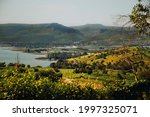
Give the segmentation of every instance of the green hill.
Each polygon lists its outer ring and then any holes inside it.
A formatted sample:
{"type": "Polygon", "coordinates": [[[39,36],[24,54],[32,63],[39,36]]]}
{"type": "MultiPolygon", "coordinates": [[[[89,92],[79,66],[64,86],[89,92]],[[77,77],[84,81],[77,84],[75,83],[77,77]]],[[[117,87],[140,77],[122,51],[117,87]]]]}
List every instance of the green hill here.
{"type": "Polygon", "coordinates": [[[130,79],[134,80],[146,78],[149,78],[150,74],[149,70],[150,68],[150,51],[148,48],[134,47],[121,47],[123,48],[108,49],[104,51],[97,52],[88,54],[86,55],[73,58],[67,59],[64,61],[60,61],[50,66],[60,68],[68,68],[75,69],[74,73],[82,73],[93,74],[97,75],[94,77],[102,77],[103,75],[107,75],[112,78],[130,79]]]}
{"type": "Polygon", "coordinates": [[[62,80],[67,84],[79,85],[82,87],[89,86],[96,90],[97,90],[103,95],[99,96],[103,99],[150,99],[149,90],[150,92],[150,51],[148,48],[134,47],[123,47],[125,48],[121,48],[109,49],[104,51],[93,53],[86,55],[74,58],[71,58],[63,61],[59,61],[51,66],[51,67],[56,68],[61,68],[61,70],[63,78],[62,80]]]}
{"type": "Polygon", "coordinates": [[[52,23],[50,24],[0,24],[0,44],[9,44],[14,46],[29,47],[43,47],[58,46],[73,45],[75,44],[79,46],[88,45],[109,46],[116,46],[125,44],[128,45],[150,45],[150,41],[148,37],[141,39],[137,38],[137,34],[135,32],[132,28],[125,28],[110,26],[106,26],[99,24],[88,24],[80,26],[68,27],[65,26],[57,23],[52,23]]]}
{"type": "Polygon", "coordinates": [[[78,30],[83,33],[85,37],[84,44],[91,44],[103,46],[107,46],[122,45],[124,44],[129,45],[149,45],[150,43],[150,41],[148,37],[142,39],[138,39],[137,33],[136,32],[133,28],[125,27],[106,26],[99,24],[85,24],[87,25],[77,26],[73,27],[73,28],[78,30]]]}
{"type": "Polygon", "coordinates": [[[82,35],[79,31],[69,27],[64,26],[60,24],[54,23],[50,24],[1,24],[0,27],[0,42],[3,43],[10,43],[13,45],[18,46],[16,45],[25,46],[30,46],[30,44],[40,46],[44,45],[45,46],[50,45],[54,45],[55,43],[55,46],[60,45],[66,45],[78,41],[82,40],[82,35]]]}
{"type": "Polygon", "coordinates": [[[121,63],[121,62],[125,62],[127,66],[127,64],[129,61],[132,65],[132,62],[141,61],[139,60],[144,61],[145,64],[149,65],[150,63],[150,58],[149,60],[150,55],[150,51],[143,51],[145,50],[137,47],[133,47],[127,48],[129,47],[125,47],[123,48],[110,49],[100,52],[93,53],[86,55],[74,58],[71,58],[67,60],[69,63],[76,64],[85,64],[89,65],[98,64],[96,65],[100,64],[106,66],[110,65],[114,67],[115,67],[121,63]]]}

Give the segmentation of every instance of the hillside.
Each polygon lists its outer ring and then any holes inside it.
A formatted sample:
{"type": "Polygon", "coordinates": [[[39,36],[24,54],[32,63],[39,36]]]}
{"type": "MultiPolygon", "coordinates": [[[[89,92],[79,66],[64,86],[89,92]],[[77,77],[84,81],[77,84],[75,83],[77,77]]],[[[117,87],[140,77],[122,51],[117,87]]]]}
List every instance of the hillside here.
{"type": "Polygon", "coordinates": [[[85,38],[84,43],[87,44],[91,44],[103,46],[107,46],[124,45],[150,45],[150,42],[149,37],[144,37],[146,38],[139,39],[136,32],[133,28],[125,27],[106,26],[105,26],[101,24],[85,24],[87,25],[78,26],[74,26],[73,28],[78,30],[84,34],[85,38]]]}
{"type": "Polygon", "coordinates": [[[150,49],[146,48],[134,47],[127,48],[123,48],[109,49],[104,51],[65,60],[60,60],[56,63],[54,63],[49,67],[45,67],[43,68],[38,66],[36,67],[30,67],[29,65],[19,64],[15,64],[11,63],[7,65],[0,62],[0,99],[10,100],[19,99],[41,99],[56,100],[61,99],[66,100],[79,99],[83,100],[84,99],[92,100],[93,99],[107,99],[105,100],[116,99],[126,100],[137,99],[145,99],[149,100],[150,98],[150,49]]]}
{"type": "Polygon", "coordinates": [[[148,48],[136,47],[123,47],[125,48],[120,48],[110,49],[103,51],[82,56],[74,58],[72,58],[62,61],[58,61],[58,62],[51,65],[51,67],[56,68],[61,68],[61,71],[63,75],[63,81],[67,84],[79,85],[84,86],[89,86],[94,89],[98,91],[101,95],[100,98],[105,99],[150,99],[149,90],[150,92],[150,49],[148,48]]]}
{"type": "Polygon", "coordinates": [[[124,44],[129,45],[150,45],[150,42],[149,37],[146,37],[141,39],[137,38],[137,34],[135,32],[132,28],[125,28],[110,26],[106,26],[99,24],[88,24],[79,26],[69,27],[56,23],[53,23],[49,24],[0,24],[0,44],[8,44],[13,46],[28,47],[45,47],[58,46],[75,45],[75,44],[82,47],[83,46],[89,45],[106,46],[119,46],[124,44]]]}
{"type": "Polygon", "coordinates": [[[118,78],[120,78],[119,77],[124,79],[129,78],[133,80],[135,80],[143,78],[149,78],[150,74],[149,70],[150,68],[150,51],[148,48],[134,47],[125,47],[123,48],[107,49],[107,50],[94,53],[91,53],[86,55],[73,58],[67,59],[63,61],[58,61],[58,62],[51,65],[52,67],[61,68],[68,68],[75,69],[74,73],[80,73],[97,74],[99,78],[101,76],[100,74],[110,75],[111,79],[113,77],[118,78]]]}
{"type": "Polygon", "coordinates": [[[138,50],[138,48],[134,47],[130,48],[124,48],[114,49],[108,50],[101,52],[93,53],[83,56],[82,56],[75,58],[68,59],[68,62],[75,64],[80,64],[78,63],[91,65],[95,63],[98,64],[102,64],[107,66],[108,64],[115,65],[122,61],[123,61],[123,59],[127,58],[131,58],[129,59],[133,58],[135,62],[135,54],[138,58],[138,55],[142,55],[141,54],[138,50]]]}
{"type": "Polygon", "coordinates": [[[69,27],[64,26],[60,24],[54,23],[50,24],[1,24],[0,27],[0,42],[3,43],[11,43],[12,45],[19,46],[30,46],[30,44],[36,46],[34,45],[40,46],[44,45],[45,46],[50,46],[55,44],[56,45],[66,45],[78,41],[82,40],[82,35],[79,31],[69,27]]]}

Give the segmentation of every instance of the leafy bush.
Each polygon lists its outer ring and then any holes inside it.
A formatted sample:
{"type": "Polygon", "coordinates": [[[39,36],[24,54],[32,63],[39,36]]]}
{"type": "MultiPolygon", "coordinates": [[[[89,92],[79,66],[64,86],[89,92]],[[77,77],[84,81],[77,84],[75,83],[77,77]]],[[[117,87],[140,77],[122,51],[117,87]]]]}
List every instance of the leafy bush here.
{"type": "Polygon", "coordinates": [[[54,69],[42,69],[38,71],[38,75],[41,77],[48,77],[50,81],[51,80],[53,82],[57,81],[62,78],[62,74],[60,72],[56,72],[54,69]]]}
{"type": "Polygon", "coordinates": [[[9,63],[7,66],[9,67],[10,66],[16,66],[16,63],[9,63]]]}
{"type": "Polygon", "coordinates": [[[150,81],[150,69],[146,69],[148,70],[141,71],[138,73],[138,77],[141,79],[143,79],[149,81],[150,81]]]}
{"type": "Polygon", "coordinates": [[[47,78],[42,78],[38,80],[34,80],[32,76],[31,76],[28,75],[21,78],[11,77],[8,78],[3,80],[4,81],[0,82],[0,99],[38,99],[97,99],[98,96],[97,95],[98,93],[93,89],[89,87],[86,87],[82,88],[76,85],[70,84],[66,84],[58,82],[53,82],[51,81],[47,78]]]}
{"type": "Polygon", "coordinates": [[[122,100],[136,100],[141,99],[139,100],[144,99],[148,99],[149,101],[150,97],[150,83],[146,81],[142,80],[137,81],[131,83],[133,84],[128,84],[127,82],[123,81],[115,82],[115,83],[108,86],[107,92],[106,94],[108,95],[109,99],[122,100]]]}
{"type": "Polygon", "coordinates": [[[103,76],[104,74],[102,70],[93,70],[93,73],[91,73],[95,76],[103,76]]]}
{"type": "Polygon", "coordinates": [[[0,62],[0,67],[6,67],[6,63],[4,62],[0,62]]]}

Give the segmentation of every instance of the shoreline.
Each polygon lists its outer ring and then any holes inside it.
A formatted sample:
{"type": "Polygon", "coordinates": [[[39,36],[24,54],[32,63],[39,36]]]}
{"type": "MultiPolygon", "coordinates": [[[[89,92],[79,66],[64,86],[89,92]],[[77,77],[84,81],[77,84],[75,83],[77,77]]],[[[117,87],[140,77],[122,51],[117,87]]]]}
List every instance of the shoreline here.
{"type": "Polygon", "coordinates": [[[19,54],[20,52],[19,56],[20,55],[18,59],[19,59],[19,63],[32,66],[32,67],[36,66],[40,65],[38,66],[46,67],[50,65],[52,63],[58,62],[56,61],[49,61],[51,60],[47,59],[47,56],[42,54],[40,55],[41,54],[36,55],[38,54],[35,55],[34,53],[30,53],[21,51],[22,50],[24,50],[19,48],[9,47],[1,47],[0,45],[0,54],[1,52],[0,57],[1,55],[0,60],[0,62],[5,62],[7,64],[12,63],[16,63],[17,59],[18,52],[19,54]],[[28,54],[30,54],[29,56],[28,58],[28,54]],[[15,50],[17,49],[17,51],[15,50]]]}
{"type": "Polygon", "coordinates": [[[50,60],[46,57],[36,57],[38,58],[34,58],[37,60],[50,60]]]}
{"type": "Polygon", "coordinates": [[[27,48],[21,47],[9,47],[11,46],[8,47],[4,46],[0,46],[0,48],[7,50],[15,51],[19,51],[23,53],[27,53],[37,55],[46,55],[46,53],[42,53],[34,52],[27,52],[27,48]]]}

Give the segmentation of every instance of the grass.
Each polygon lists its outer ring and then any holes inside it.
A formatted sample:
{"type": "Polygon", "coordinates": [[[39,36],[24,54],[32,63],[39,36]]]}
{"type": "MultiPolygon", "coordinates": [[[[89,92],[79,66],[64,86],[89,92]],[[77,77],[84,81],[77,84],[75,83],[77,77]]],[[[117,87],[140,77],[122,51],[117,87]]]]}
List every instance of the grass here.
{"type": "MultiPolygon", "coordinates": [[[[110,84],[109,83],[113,84],[113,83],[122,81],[123,79],[120,79],[114,76],[110,75],[102,74],[104,75],[98,76],[93,75],[95,74],[80,73],[76,73],[72,72],[75,70],[73,69],[60,69],[60,71],[63,75],[63,76],[60,82],[66,83],[69,84],[71,83],[72,84],[83,87],[89,86],[93,88],[94,89],[101,89],[106,87],[106,84],[110,84]]],[[[125,79],[124,80],[127,84],[132,84],[130,83],[134,82],[134,79],[133,78],[127,79],[129,78],[125,79]]]]}
{"type": "Polygon", "coordinates": [[[76,73],[72,72],[75,70],[73,69],[60,69],[61,73],[63,74],[63,78],[76,79],[81,79],[79,78],[86,79],[91,79],[92,77],[92,76],[85,73],[76,73]]]}
{"type": "Polygon", "coordinates": [[[73,69],[60,69],[60,71],[63,75],[61,82],[68,83],[73,83],[74,85],[78,85],[82,87],[89,86],[90,86],[94,89],[100,89],[104,87],[103,84],[104,83],[100,80],[97,79],[99,79],[98,77],[96,78],[95,76],[84,73],[76,73],[72,72],[75,70],[73,69]]]}

